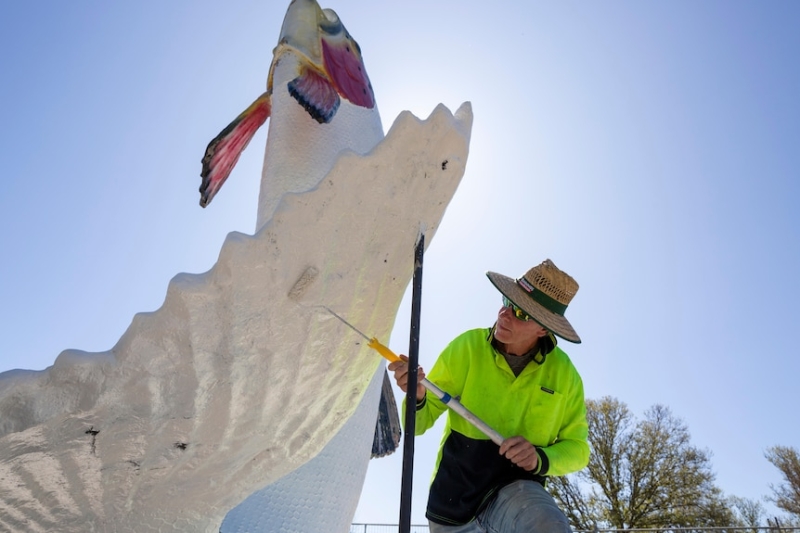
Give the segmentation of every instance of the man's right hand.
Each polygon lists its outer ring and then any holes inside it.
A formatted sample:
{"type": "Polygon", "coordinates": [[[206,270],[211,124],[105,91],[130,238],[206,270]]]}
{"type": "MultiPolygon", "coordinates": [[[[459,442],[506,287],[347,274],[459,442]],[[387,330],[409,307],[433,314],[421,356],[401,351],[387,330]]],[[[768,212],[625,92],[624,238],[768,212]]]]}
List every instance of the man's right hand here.
{"type": "MultiPolygon", "coordinates": [[[[388,370],[393,372],[395,381],[401,390],[407,393],[408,387],[408,374],[409,370],[408,359],[406,355],[398,354],[402,361],[397,361],[391,362],[388,366],[388,370]]],[[[416,395],[417,402],[420,402],[425,397],[426,389],[420,384],[425,375],[423,368],[418,365],[417,379],[418,381],[416,395]]]]}

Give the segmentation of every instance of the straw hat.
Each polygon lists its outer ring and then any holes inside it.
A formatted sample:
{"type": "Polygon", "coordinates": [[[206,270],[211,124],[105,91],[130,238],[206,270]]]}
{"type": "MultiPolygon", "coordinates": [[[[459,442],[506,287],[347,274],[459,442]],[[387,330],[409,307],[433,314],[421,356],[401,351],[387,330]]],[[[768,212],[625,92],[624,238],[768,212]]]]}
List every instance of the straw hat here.
{"type": "Polygon", "coordinates": [[[554,334],[568,341],[575,343],[582,342],[571,325],[564,316],[567,306],[575,295],[579,287],[576,281],[570,276],[557,268],[551,260],[547,259],[539,265],[532,268],[521,278],[516,280],[494,272],[487,272],[487,276],[497,289],[515,305],[523,310],[539,324],[554,334]]]}

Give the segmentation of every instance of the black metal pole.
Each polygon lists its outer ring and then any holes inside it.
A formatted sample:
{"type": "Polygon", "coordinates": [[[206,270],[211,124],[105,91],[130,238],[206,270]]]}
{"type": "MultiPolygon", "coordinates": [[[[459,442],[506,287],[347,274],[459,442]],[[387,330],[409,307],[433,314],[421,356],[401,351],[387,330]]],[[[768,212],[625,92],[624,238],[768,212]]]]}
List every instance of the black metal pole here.
{"type": "Polygon", "coordinates": [[[424,233],[420,233],[415,249],[410,334],[408,388],[406,399],[406,407],[404,428],[405,436],[404,440],[399,529],[399,533],[410,533],[414,446],[416,393],[418,378],[419,338],[421,303],[422,277],[424,246],[424,233]]]}

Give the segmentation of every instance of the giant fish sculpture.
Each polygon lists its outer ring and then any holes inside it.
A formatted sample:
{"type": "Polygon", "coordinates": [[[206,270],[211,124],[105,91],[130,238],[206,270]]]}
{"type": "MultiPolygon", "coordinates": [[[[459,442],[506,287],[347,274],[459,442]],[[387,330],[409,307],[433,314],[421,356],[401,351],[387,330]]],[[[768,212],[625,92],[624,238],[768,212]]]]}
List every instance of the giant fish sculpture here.
{"type": "MultiPolygon", "coordinates": [[[[424,122],[405,111],[395,121],[384,139],[374,104],[370,109],[332,81],[331,67],[297,45],[278,46],[271,68],[270,122],[255,235],[231,232],[222,245],[217,262],[204,274],[179,274],[170,281],[163,305],[156,312],[138,313],[113,349],[100,353],[64,350],[51,367],[39,372],[14,370],[0,374],[0,531],[218,532],[227,514],[251,496],[274,487],[263,531],[345,531],[352,518],[368,463],[383,373],[381,358],[320,306],[329,306],[362,329],[388,341],[398,307],[413,273],[412,251],[422,229],[430,245],[466,166],[472,116],[468,103],[453,114],[440,104],[424,122]],[[326,98],[321,104],[301,81],[290,90],[288,83],[297,78],[329,82],[342,101],[332,115],[323,110],[335,110],[326,98]],[[325,66],[316,78],[302,78],[303,70],[325,66]],[[306,108],[321,108],[322,124],[306,108]]],[[[334,13],[320,10],[314,0],[293,0],[286,14],[280,42],[311,43],[303,34],[321,35],[334,13]]],[[[213,162],[208,165],[211,186],[221,175],[213,162]]]]}
{"type": "MultiPolygon", "coordinates": [[[[331,123],[343,99],[366,110],[353,119],[340,117],[332,127],[316,128],[294,108],[290,123],[279,125],[281,135],[271,135],[272,140],[281,145],[281,150],[274,155],[275,163],[289,162],[294,192],[316,184],[297,167],[297,159],[319,161],[307,151],[332,146],[338,153],[343,148],[342,141],[349,147],[362,151],[371,149],[383,136],[372,87],[369,80],[358,43],[354,40],[333,10],[320,8],[313,0],[295,0],[290,4],[268,74],[266,91],[209,143],[202,161],[201,206],[206,208],[230,174],[240,155],[255,133],[271,115],[274,92],[278,104],[293,109],[279,100],[289,95],[308,112],[309,117],[321,124],[331,123]],[[299,148],[307,152],[300,158],[294,157],[299,148]],[[354,143],[353,132],[361,137],[354,143]],[[342,132],[351,134],[342,137],[342,132]],[[296,139],[305,140],[297,144],[296,139]]],[[[265,176],[268,171],[270,158],[265,162],[265,176]]],[[[279,113],[277,118],[285,120],[284,114],[279,113]]],[[[286,190],[278,189],[278,194],[284,194],[286,190]]],[[[270,176],[273,182],[278,176],[270,176]]],[[[273,190],[272,195],[279,199],[273,190]]]]}
{"type": "Polygon", "coordinates": [[[287,193],[305,192],[316,187],[344,151],[366,154],[385,137],[372,88],[364,65],[360,47],[333,10],[320,8],[315,0],[294,0],[289,6],[268,74],[266,91],[209,143],[202,161],[201,206],[207,206],[230,174],[239,156],[259,127],[270,118],[269,133],[265,154],[256,230],[271,217],[281,198],[287,193]]]}
{"type": "MultiPolygon", "coordinates": [[[[206,207],[228,178],[240,156],[256,132],[272,115],[273,99],[278,112],[268,138],[262,183],[262,195],[257,228],[269,217],[280,198],[288,192],[304,192],[314,188],[344,148],[364,154],[384,138],[374,94],[358,44],[333,10],[320,8],[315,0],[293,0],[288,8],[267,77],[267,89],[209,143],[202,160],[200,206],[206,207]],[[343,98],[348,103],[337,116],[343,98]]],[[[387,374],[384,380],[378,421],[389,421],[376,426],[373,455],[382,456],[393,452],[399,441],[400,432],[396,406],[387,374]]]]}

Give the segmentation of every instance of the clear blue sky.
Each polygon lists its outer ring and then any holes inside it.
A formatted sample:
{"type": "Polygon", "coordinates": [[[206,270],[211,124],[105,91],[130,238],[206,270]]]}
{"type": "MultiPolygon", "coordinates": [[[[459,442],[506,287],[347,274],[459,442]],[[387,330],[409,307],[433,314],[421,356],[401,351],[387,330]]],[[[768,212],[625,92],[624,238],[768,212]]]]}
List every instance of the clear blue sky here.
{"type": "MultiPolygon", "coordinates": [[[[386,130],[404,108],[425,118],[440,101],[452,109],[471,100],[475,117],[467,173],[425,258],[421,361],[428,368],[447,342],[464,329],[491,325],[501,300],[484,276],[486,269],[517,277],[548,256],[582,285],[568,315],[585,343],[564,346],[582,373],[588,397],[615,396],[639,416],[654,403],[666,405],[688,425],[694,445],[710,450],[718,484],[727,494],[759,499],[781,478],[764,457],[765,448],[778,444],[800,447],[797,326],[800,291],[800,222],[795,204],[800,196],[800,62],[800,4],[791,1],[517,2],[331,0],[321,5],[335,9],[361,46],[386,130]]],[[[4,3],[0,8],[0,152],[7,190],[0,197],[0,308],[3,337],[0,370],[46,368],[66,347],[98,352],[112,347],[136,313],[160,307],[169,279],[179,272],[203,272],[212,266],[228,231],[253,232],[266,128],[254,139],[231,178],[208,209],[198,207],[200,159],[209,140],[261,92],[287,3],[271,0],[226,3],[182,0],[120,3],[80,0],[73,2],[4,3]]],[[[401,457],[373,461],[356,522],[397,522],[401,457]]],[[[418,439],[413,522],[423,522],[425,491],[440,435],[435,431],[418,439]]],[[[408,301],[401,306],[391,344],[397,352],[407,351],[408,301]]]]}

